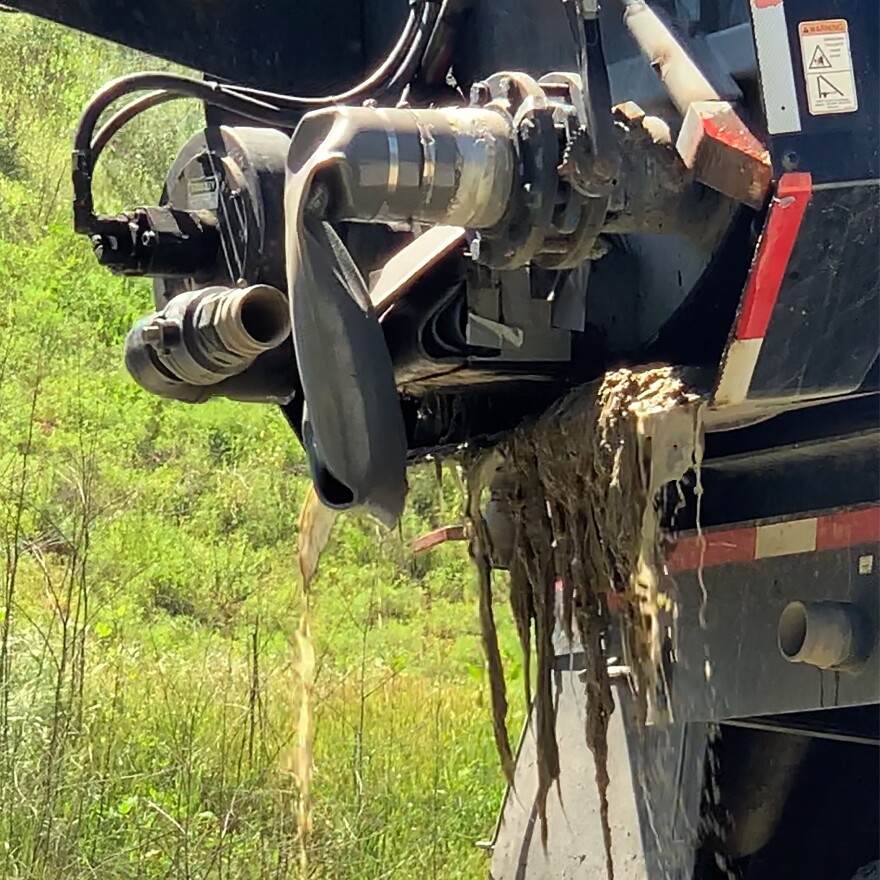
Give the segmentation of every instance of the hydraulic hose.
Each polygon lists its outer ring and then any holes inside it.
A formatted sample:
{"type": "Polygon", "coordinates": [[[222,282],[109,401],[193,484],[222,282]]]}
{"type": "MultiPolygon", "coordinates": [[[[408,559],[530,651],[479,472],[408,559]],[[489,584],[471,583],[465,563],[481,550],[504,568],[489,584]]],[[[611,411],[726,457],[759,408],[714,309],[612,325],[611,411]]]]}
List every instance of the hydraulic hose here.
{"type": "Polygon", "coordinates": [[[166,90],[158,90],[148,93],[130,102],[110,118],[98,131],[91,143],[91,160],[93,168],[97,163],[99,157],[107,145],[118,132],[122,128],[138,115],[152,108],[185,96],[166,90]]]}
{"type": "Polygon", "coordinates": [[[385,91],[393,93],[404,88],[413,78],[420,66],[432,35],[440,13],[440,3],[431,1],[424,4],[422,12],[422,20],[419,28],[402,63],[389,81],[385,91]]]}
{"type": "Polygon", "coordinates": [[[73,157],[74,225],[78,232],[91,233],[96,222],[92,191],[92,179],[96,161],[110,141],[120,129],[139,114],[158,105],[180,98],[194,98],[252,120],[278,128],[293,127],[297,120],[296,110],[331,106],[368,97],[387,83],[389,90],[405,83],[417,69],[434,27],[439,11],[438,0],[412,0],[406,21],[396,44],[382,62],[363,82],[340,94],[321,97],[300,97],[207,81],[170,73],[137,73],[117,78],[103,87],[86,105],[75,132],[73,157]],[[128,93],[153,90],[128,104],[110,118],[93,139],[94,130],[101,116],[112,103],[128,93]]]}
{"type": "MultiPolygon", "coordinates": [[[[105,110],[114,102],[125,95],[133,92],[151,90],[162,93],[162,98],[149,96],[133,103],[139,106],[124,108],[102,128],[101,149],[105,146],[110,137],[138,113],[159,103],[182,97],[197,98],[253,120],[284,128],[285,114],[276,107],[254,97],[228,94],[220,84],[169,73],[149,72],[132,74],[115,79],[99,90],[86,106],[75,131],[73,149],[74,228],[78,232],[90,235],[95,229],[97,220],[94,210],[92,183],[95,157],[92,152],[92,137],[98,121],[105,110]]],[[[287,119],[289,125],[293,119],[287,119]]]]}
{"type": "Polygon", "coordinates": [[[215,82],[200,80],[182,75],[159,72],[146,72],[126,75],[113,80],[100,89],[87,104],[77,126],[74,137],[74,151],[90,151],[92,135],[100,117],[109,106],[118,99],[133,92],[152,90],[161,90],[173,93],[175,97],[189,97],[198,99],[254,120],[279,125],[279,108],[254,96],[229,93],[227,87],[215,82]]]}

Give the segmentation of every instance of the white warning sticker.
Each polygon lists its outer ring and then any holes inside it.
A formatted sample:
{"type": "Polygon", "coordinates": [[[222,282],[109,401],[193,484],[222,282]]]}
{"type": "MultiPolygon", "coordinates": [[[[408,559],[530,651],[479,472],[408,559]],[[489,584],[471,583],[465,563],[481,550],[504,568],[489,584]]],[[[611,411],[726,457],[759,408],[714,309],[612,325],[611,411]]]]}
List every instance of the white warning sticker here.
{"type": "Polygon", "coordinates": [[[858,107],[847,21],[842,19],[802,22],[798,25],[809,110],[811,115],[821,115],[854,112],[858,107]]]}

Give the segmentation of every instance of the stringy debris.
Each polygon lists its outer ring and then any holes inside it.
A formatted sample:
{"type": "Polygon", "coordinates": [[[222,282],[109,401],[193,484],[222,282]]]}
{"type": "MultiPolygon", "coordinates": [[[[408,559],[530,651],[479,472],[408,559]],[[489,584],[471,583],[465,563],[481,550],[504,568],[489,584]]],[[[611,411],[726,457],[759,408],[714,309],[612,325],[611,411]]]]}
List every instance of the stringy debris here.
{"type": "MultiPolygon", "coordinates": [[[[586,740],[595,761],[608,879],[614,880],[608,808],[607,729],[613,706],[605,643],[611,600],[623,622],[624,648],[643,722],[662,722],[666,706],[661,618],[672,613],[671,599],[659,592],[661,488],[680,479],[698,458],[698,397],[672,368],[662,367],[638,372],[625,369],[608,374],[601,383],[585,387],[566,397],[536,422],[524,426],[490,455],[500,458],[516,533],[515,554],[511,566],[510,600],[528,666],[532,637],[537,657],[534,712],[538,755],[538,806],[543,844],[547,841],[546,799],[560,771],[552,693],[553,633],[556,624],[555,581],[562,578],[562,624],[570,639],[577,627],[586,660],[586,740]]],[[[480,541],[482,516],[471,510],[477,538],[471,550],[480,571],[483,638],[488,647],[495,736],[506,774],[511,759],[505,722],[506,700],[503,672],[492,656],[497,647],[492,616],[483,612],[489,587],[484,538],[480,541]]],[[[499,466],[497,460],[487,467],[484,459],[471,481],[471,498],[499,466]]]]}
{"type": "Polygon", "coordinates": [[[487,525],[481,511],[481,499],[483,491],[488,487],[503,460],[499,450],[493,450],[479,460],[469,471],[466,514],[472,537],[469,546],[470,556],[477,570],[479,599],[479,615],[483,645],[488,667],[494,736],[503,771],[508,784],[513,786],[515,762],[506,722],[508,707],[502,660],[499,647],[492,600],[490,553],[491,549],[487,525]]]}

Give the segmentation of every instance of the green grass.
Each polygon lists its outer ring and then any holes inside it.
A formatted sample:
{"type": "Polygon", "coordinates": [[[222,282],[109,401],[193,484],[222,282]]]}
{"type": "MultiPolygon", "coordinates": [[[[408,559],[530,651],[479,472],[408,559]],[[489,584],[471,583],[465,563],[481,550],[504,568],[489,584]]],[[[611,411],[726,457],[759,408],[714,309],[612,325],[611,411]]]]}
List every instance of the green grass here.
{"type": "MultiPolygon", "coordinates": [[[[0,272],[6,293],[0,305],[0,878],[6,880],[298,878],[295,784],[285,768],[295,738],[293,636],[302,606],[295,560],[298,513],[306,491],[305,463],[294,438],[274,409],[217,401],[196,407],[159,401],[134,387],[121,366],[121,341],[134,318],[151,307],[148,283],[114,278],[95,265],[86,242],[71,235],[67,213],[69,136],[83,100],[107,77],[156,64],[137,55],[22,16],[0,15],[0,272]]],[[[458,517],[458,482],[448,470],[441,487],[432,472],[413,474],[410,504],[399,534],[381,534],[371,522],[345,516],[339,523],[313,594],[314,632],[317,656],[314,831],[309,843],[309,877],[331,880],[478,878],[486,873],[485,857],[473,844],[489,835],[503,792],[488,720],[487,693],[468,564],[459,545],[414,560],[405,549],[413,535],[458,517]]],[[[154,198],[174,151],[199,124],[197,108],[185,104],[166,107],[135,125],[103,158],[98,194],[103,208],[154,198]]],[[[515,639],[509,625],[502,632],[505,655],[516,669],[515,639]]]]}

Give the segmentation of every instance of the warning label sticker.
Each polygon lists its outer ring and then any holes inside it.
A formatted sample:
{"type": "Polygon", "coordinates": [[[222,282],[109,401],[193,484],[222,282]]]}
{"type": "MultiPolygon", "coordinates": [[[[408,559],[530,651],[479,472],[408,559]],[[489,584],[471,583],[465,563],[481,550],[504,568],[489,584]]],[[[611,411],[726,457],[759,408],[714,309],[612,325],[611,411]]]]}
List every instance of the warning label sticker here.
{"type": "Polygon", "coordinates": [[[217,209],[219,202],[218,184],[215,177],[190,178],[187,182],[187,207],[193,210],[210,210],[217,209]]]}
{"type": "Polygon", "coordinates": [[[857,111],[858,105],[847,21],[842,19],[802,22],[798,24],[809,111],[812,115],[838,114],[857,111]]]}

